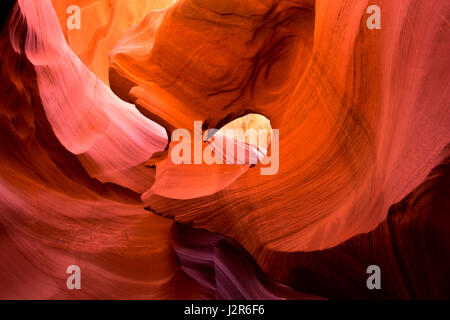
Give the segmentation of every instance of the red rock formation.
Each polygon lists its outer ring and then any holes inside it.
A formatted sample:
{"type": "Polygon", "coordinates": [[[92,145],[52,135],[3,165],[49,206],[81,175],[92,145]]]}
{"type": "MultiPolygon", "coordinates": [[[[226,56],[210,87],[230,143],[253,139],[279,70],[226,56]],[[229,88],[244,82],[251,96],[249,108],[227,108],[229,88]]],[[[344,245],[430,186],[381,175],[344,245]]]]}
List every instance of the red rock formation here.
{"type": "Polygon", "coordinates": [[[109,63],[108,55],[116,43],[128,29],[134,24],[139,23],[144,16],[151,10],[155,10],[162,9],[173,3],[176,0],[83,0],[52,0],[52,3],[59,20],[67,42],[80,59],[89,69],[95,73],[98,78],[107,84],[109,63]],[[68,29],[67,24],[68,14],[67,9],[74,5],[80,7],[81,29],[68,29]]]}
{"type": "MultiPolygon", "coordinates": [[[[90,177],[77,158],[64,147],[58,139],[47,117],[39,95],[36,71],[23,53],[19,55],[12,48],[7,28],[3,28],[1,33],[0,50],[4,67],[0,72],[1,89],[0,94],[1,147],[0,152],[0,285],[0,298],[17,299],[99,299],[155,299],[202,298],[199,286],[179,269],[170,239],[172,221],[149,214],[143,209],[137,194],[114,184],[104,184],[90,177]],[[82,290],[68,290],[66,286],[66,268],[73,264],[79,265],[82,271],[82,290]]],[[[17,36],[24,35],[22,30],[17,36]]]]}
{"type": "MultiPolygon", "coordinates": [[[[70,1],[81,7],[85,29],[66,30],[66,0],[19,0],[9,24],[2,23],[0,42],[2,57],[0,100],[1,139],[0,156],[0,284],[0,298],[205,298],[306,297],[275,281],[312,295],[335,298],[449,298],[449,204],[448,145],[450,138],[448,40],[449,1],[375,0],[382,13],[382,30],[371,30],[366,27],[368,0],[225,0],[181,0],[164,10],[147,12],[158,5],[151,1],[70,1]],[[202,121],[203,129],[220,128],[245,114],[263,114],[279,132],[279,171],[273,175],[261,175],[262,165],[175,165],[168,156],[176,144],[166,135],[181,127],[194,134],[194,121],[202,121]],[[78,292],[65,289],[66,266],[80,264],[86,281],[95,285],[78,292]],[[367,291],[365,267],[377,263],[383,270],[383,291],[367,291]],[[170,218],[187,225],[192,242],[185,236],[180,246],[170,218]],[[209,253],[207,269],[197,263],[206,249],[209,253]],[[186,251],[195,252],[192,258],[182,260],[186,251]],[[186,263],[200,269],[186,272],[186,263]],[[218,235],[188,228],[202,228],[218,235]]],[[[247,140],[235,144],[251,149],[247,140]]],[[[6,1],[7,12],[11,12],[13,1],[6,1]]]]}
{"type": "Polygon", "coordinates": [[[172,230],[173,246],[179,258],[182,269],[200,284],[204,289],[217,299],[233,299],[246,300],[255,299],[259,300],[306,299],[320,299],[320,297],[297,292],[286,286],[278,283],[267,277],[255,264],[254,260],[234,241],[225,237],[179,224],[175,224],[172,230]]]}
{"type": "MultiPolygon", "coordinates": [[[[161,119],[168,130],[179,127],[191,128],[194,120],[204,121],[204,128],[220,126],[240,115],[250,112],[260,113],[270,119],[272,127],[280,130],[280,172],[273,176],[261,176],[258,169],[250,170],[220,192],[205,197],[180,201],[155,195],[146,200],[154,211],[161,215],[229,236],[249,250],[266,272],[281,268],[268,258],[268,252],[312,251],[332,247],[357,234],[370,231],[386,218],[389,206],[403,197],[422,181],[430,169],[438,163],[438,156],[450,139],[447,82],[449,64],[444,58],[450,48],[446,39],[450,33],[444,22],[450,11],[447,1],[438,1],[432,4],[413,0],[395,4],[391,1],[377,1],[383,13],[382,30],[369,30],[366,26],[368,1],[249,1],[198,1],[184,0],[163,12],[151,13],[120,40],[111,57],[112,88],[126,99],[134,101],[154,119],[161,119]]],[[[173,181],[182,183],[179,174],[173,181]]]]}
{"type": "Polygon", "coordinates": [[[285,270],[277,275],[277,279],[301,291],[338,299],[448,299],[450,295],[450,276],[448,272],[450,264],[450,226],[449,222],[450,202],[448,195],[450,188],[450,150],[448,146],[443,154],[444,159],[437,167],[433,169],[425,180],[408,195],[390,208],[387,218],[374,230],[369,233],[356,236],[331,249],[313,252],[298,252],[287,254],[279,252],[274,253],[271,258],[286,266],[285,270]],[[367,277],[366,268],[375,263],[381,268],[381,290],[367,290],[365,285],[367,277]]]}

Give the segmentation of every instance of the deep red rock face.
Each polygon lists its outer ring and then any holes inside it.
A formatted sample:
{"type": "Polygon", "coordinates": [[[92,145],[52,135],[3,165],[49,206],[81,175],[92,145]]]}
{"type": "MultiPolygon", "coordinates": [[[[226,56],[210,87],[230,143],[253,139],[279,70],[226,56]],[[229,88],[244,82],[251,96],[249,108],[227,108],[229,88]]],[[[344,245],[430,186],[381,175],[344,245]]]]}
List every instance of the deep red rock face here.
{"type": "Polygon", "coordinates": [[[193,299],[450,298],[450,189],[449,36],[450,5],[448,1],[390,0],[223,0],[137,1],[121,0],[9,0],[2,3],[0,50],[2,57],[0,100],[1,143],[0,154],[0,298],[51,299],[193,299]],[[72,264],[81,267],[82,290],[68,290],[66,268],[72,264]],[[380,266],[382,289],[369,290],[366,284],[369,265],[380,266]],[[380,29],[369,29],[367,8],[375,3],[380,9],[380,29]],[[66,11],[71,4],[79,7],[80,28],[70,28],[67,21],[74,16],[66,11]],[[267,145],[262,147],[251,139],[253,130],[265,130],[267,145]],[[214,163],[197,162],[197,151],[213,159],[214,163]],[[243,137],[233,138],[226,129],[242,130],[243,137]],[[276,163],[276,170],[267,175],[261,172],[276,163]]]}

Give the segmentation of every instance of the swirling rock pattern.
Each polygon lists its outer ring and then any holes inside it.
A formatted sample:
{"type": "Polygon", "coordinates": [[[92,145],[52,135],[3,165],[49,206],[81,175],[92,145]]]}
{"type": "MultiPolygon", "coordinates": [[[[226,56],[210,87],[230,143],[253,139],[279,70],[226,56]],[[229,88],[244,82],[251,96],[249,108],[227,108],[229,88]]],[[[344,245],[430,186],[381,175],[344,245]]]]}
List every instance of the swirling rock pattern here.
{"type": "Polygon", "coordinates": [[[9,0],[2,3],[0,50],[2,57],[0,100],[1,139],[0,156],[0,298],[215,299],[421,298],[450,298],[449,162],[450,124],[449,101],[449,1],[332,0],[184,0],[176,1],[81,0],[9,0]],[[171,162],[171,134],[180,127],[195,135],[194,121],[201,121],[203,130],[223,127],[248,113],[266,116],[272,129],[279,129],[279,171],[273,175],[260,175],[262,165],[176,165],[171,162]],[[66,289],[66,266],[78,264],[83,271],[83,290],[66,289]],[[382,290],[367,290],[365,268],[374,263],[382,269],[382,290]],[[82,29],[68,30],[66,8],[71,3],[81,7],[82,29]],[[381,7],[382,29],[368,30],[366,8],[373,3],[381,7]]]}

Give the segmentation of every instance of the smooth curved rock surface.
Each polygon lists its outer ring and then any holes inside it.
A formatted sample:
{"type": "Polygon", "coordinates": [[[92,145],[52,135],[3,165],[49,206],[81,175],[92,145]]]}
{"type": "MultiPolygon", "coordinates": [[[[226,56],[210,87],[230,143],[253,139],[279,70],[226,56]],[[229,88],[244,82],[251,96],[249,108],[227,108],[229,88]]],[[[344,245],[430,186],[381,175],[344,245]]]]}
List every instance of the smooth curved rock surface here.
{"type": "MultiPolygon", "coordinates": [[[[393,298],[449,298],[449,168],[450,117],[449,108],[449,27],[450,5],[447,1],[377,0],[382,12],[382,30],[369,30],[366,26],[368,0],[232,0],[129,1],[71,0],[82,9],[82,30],[66,30],[66,0],[6,0],[2,5],[0,45],[3,66],[0,72],[0,141],[0,298],[214,299],[393,298]],[[193,135],[194,121],[202,122],[201,134],[249,114],[265,115],[272,129],[279,129],[279,171],[273,175],[260,175],[265,163],[230,165],[175,165],[168,156],[176,144],[170,138],[175,129],[184,128],[193,135]],[[67,265],[78,264],[88,285],[78,292],[65,288],[67,265]],[[383,290],[366,290],[366,267],[372,264],[381,265],[383,290]]],[[[256,150],[248,141],[236,141],[233,147],[256,150]]],[[[212,142],[202,142],[202,151],[212,142]]]]}
{"type": "MultiPolygon", "coordinates": [[[[365,25],[367,1],[249,1],[244,3],[232,0],[224,2],[187,0],[178,2],[163,12],[151,13],[119,41],[111,57],[111,72],[118,75],[110,85],[119,93],[129,92],[127,98],[134,102],[156,119],[161,119],[169,132],[176,127],[191,128],[193,120],[202,120],[205,128],[220,126],[232,119],[249,112],[260,113],[270,119],[273,128],[280,129],[280,172],[272,176],[261,176],[258,170],[250,170],[224,189],[211,196],[181,201],[155,195],[147,199],[152,210],[183,223],[193,223],[197,227],[224,234],[243,244],[266,270],[271,262],[265,258],[267,251],[312,251],[332,247],[358,234],[369,232],[385,219],[390,205],[400,200],[419,184],[439,161],[439,155],[450,139],[450,116],[448,112],[448,60],[444,58],[450,46],[444,39],[450,35],[445,20],[450,11],[447,1],[438,1],[432,4],[419,1],[405,1],[398,5],[389,1],[379,1],[383,14],[382,30],[369,30],[365,25]]],[[[180,184],[181,178],[174,175],[173,181],[180,184]]]]}

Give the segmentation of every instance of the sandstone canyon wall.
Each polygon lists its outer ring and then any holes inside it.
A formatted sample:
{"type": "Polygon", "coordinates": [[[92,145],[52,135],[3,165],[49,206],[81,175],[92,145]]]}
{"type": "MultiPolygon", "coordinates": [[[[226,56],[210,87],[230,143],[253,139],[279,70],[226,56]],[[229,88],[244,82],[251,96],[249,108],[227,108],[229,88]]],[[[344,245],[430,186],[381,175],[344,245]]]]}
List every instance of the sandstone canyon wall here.
{"type": "MultiPolygon", "coordinates": [[[[450,3],[445,0],[246,0],[142,0],[7,0],[2,3],[0,50],[2,58],[0,100],[1,139],[0,158],[0,299],[205,299],[450,298],[450,122],[449,101],[450,3]],[[247,137],[240,141],[229,139],[223,129],[214,135],[215,141],[230,141],[232,150],[245,150],[248,156],[240,164],[176,164],[170,154],[178,147],[173,135],[180,128],[195,137],[216,128],[266,129],[270,134],[267,148],[256,148],[247,137]],[[66,290],[66,267],[77,264],[83,271],[83,290],[66,290]],[[375,264],[382,269],[383,290],[366,289],[366,267],[375,264]],[[381,7],[381,29],[368,29],[366,22],[370,4],[381,7]],[[80,7],[81,29],[67,28],[68,5],[80,7]],[[261,175],[266,159],[276,150],[279,163],[275,174],[261,175]]],[[[205,139],[198,146],[203,153],[213,141],[205,139]]],[[[217,155],[226,161],[230,148],[217,155]]],[[[194,156],[196,141],[188,143],[194,156]]]]}

